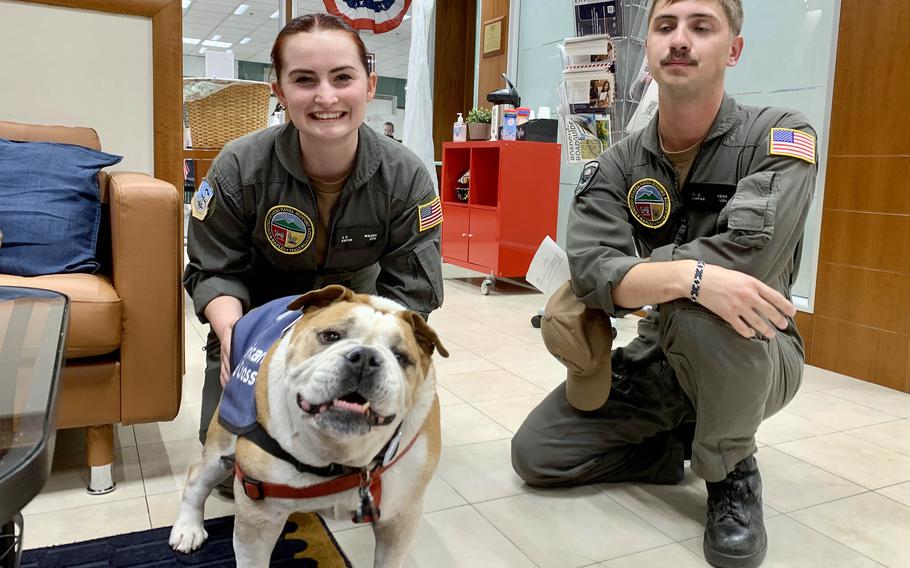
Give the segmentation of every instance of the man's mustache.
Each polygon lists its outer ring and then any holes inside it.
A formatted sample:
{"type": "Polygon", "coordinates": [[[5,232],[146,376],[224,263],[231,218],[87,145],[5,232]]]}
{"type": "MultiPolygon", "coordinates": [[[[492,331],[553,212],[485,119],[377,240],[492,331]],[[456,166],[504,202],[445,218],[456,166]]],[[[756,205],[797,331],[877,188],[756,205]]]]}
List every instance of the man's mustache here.
{"type": "Polygon", "coordinates": [[[690,56],[687,52],[683,52],[674,50],[671,50],[668,56],[667,56],[660,61],[661,65],[666,65],[671,63],[678,64],[697,65],[698,61],[690,56]]]}

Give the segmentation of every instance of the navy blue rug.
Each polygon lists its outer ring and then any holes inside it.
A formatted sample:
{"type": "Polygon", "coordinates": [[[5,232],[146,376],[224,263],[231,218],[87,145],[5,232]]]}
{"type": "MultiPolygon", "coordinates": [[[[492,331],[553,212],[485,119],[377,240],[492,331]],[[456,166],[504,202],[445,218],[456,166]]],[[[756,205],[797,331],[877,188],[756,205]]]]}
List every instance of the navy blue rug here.
{"type": "MultiPolygon", "coordinates": [[[[233,516],[204,521],[208,538],[199,550],[189,555],[174,552],[167,543],[171,526],[82,542],[25,551],[22,556],[21,568],[95,567],[230,567],[235,566],[232,544],[233,516]]],[[[310,568],[352,568],[351,564],[341,551],[321,517],[313,513],[296,513],[291,515],[273,551],[270,566],[292,566],[310,568]]]]}

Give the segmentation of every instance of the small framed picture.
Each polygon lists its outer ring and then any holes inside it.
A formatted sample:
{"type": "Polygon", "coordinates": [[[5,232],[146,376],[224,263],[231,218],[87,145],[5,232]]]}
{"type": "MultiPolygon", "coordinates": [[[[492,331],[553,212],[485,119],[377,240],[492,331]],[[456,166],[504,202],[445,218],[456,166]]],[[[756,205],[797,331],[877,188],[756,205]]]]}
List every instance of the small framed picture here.
{"type": "Polygon", "coordinates": [[[482,28],[483,32],[482,39],[482,57],[486,58],[500,55],[505,52],[505,47],[503,39],[504,33],[504,28],[506,24],[505,16],[501,16],[488,20],[484,22],[482,28]]]}
{"type": "Polygon", "coordinates": [[[368,69],[369,73],[376,72],[376,58],[375,53],[367,52],[367,57],[368,69]]]}

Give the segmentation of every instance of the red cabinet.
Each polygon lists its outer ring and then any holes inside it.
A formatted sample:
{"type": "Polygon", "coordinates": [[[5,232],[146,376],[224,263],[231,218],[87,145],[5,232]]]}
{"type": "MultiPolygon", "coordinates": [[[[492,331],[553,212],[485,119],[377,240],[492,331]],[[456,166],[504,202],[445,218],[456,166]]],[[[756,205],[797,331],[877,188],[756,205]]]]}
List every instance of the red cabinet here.
{"type": "Polygon", "coordinates": [[[440,191],[444,215],[442,230],[442,255],[445,262],[500,277],[524,277],[534,253],[546,235],[556,239],[559,180],[560,148],[558,144],[518,141],[444,143],[442,177],[440,191]],[[470,182],[467,202],[459,200],[455,190],[458,179],[470,171],[470,182]]]}

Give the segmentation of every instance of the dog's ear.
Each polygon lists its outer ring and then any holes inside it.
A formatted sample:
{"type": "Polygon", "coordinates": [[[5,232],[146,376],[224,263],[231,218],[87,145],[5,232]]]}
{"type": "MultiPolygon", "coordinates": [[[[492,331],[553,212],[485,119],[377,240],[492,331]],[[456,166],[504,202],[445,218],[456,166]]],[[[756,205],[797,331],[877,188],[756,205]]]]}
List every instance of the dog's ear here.
{"type": "Polygon", "coordinates": [[[323,308],[333,303],[349,300],[354,296],[354,292],[343,286],[333,284],[320,289],[308,292],[297,298],[288,304],[287,308],[292,311],[297,310],[308,311],[312,308],[323,308]]]}
{"type": "Polygon", "coordinates": [[[413,328],[416,340],[420,346],[428,355],[432,355],[435,347],[443,357],[448,357],[449,353],[443,345],[437,334],[427,323],[419,313],[408,310],[401,313],[401,317],[413,328]]]}

